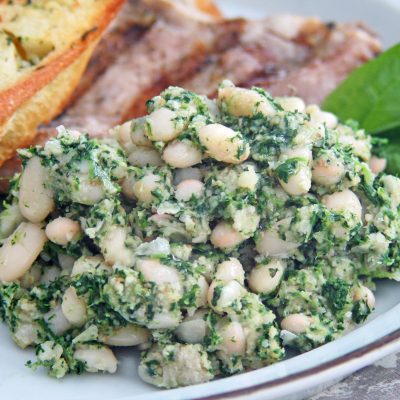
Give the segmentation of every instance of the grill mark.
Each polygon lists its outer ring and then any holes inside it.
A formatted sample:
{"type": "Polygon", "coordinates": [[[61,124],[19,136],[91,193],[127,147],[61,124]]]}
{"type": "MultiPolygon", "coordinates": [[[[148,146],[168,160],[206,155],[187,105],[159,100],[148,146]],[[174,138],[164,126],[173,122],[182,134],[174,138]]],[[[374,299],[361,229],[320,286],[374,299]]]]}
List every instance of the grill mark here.
{"type": "Polygon", "coordinates": [[[126,31],[113,31],[102,39],[97,47],[84,75],[74,93],[71,105],[88,91],[94,83],[107,69],[111,65],[116,61],[119,53],[131,43],[139,41],[146,29],[143,27],[137,26],[133,26],[126,31]]]}
{"type": "Polygon", "coordinates": [[[237,85],[245,85],[257,76],[274,76],[285,75],[291,70],[303,64],[310,56],[311,51],[310,46],[303,41],[288,40],[269,30],[268,20],[260,21],[245,21],[238,42],[235,46],[215,55],[210,61],[196,76],[181,82],[181,85],[191,90],[208,95],[214,95],[216,85],[223,79],[229,79],[237,85]]]}
{"type": "Polygon", "coordinates": [[[209,46],[201,42],[195,44],[192,52],[180,61],[178,69],[169,68],[160,72],[160,77],[148,87],[143,89],[136,98],[134,98],[128,109],[121,118],[121,122],[144,115],[146,112],[146,101],[152,97],[157,95],[168,86],[180,86],[189,77],[196,76],[205,67],[210,64],[212,59],[223,49],[230,48],[237,44],[241,32],[243,28],[244,20],[238,19],[221,23],[216,25],[212,28],[215,32],[215,36],[209,46]]]}

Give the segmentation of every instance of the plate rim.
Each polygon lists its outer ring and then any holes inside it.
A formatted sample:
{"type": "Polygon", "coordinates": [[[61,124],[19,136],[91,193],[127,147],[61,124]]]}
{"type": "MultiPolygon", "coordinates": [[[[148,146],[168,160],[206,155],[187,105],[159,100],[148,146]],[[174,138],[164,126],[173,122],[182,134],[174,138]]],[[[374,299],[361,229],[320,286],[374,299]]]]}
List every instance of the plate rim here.
{"type": "MultiPolygon", "coordinates": [[[[273,389],[277,390],[290,384],[294,384],[298,381],[301,381],[312,376],[321,375],[325,375],[330,372],[354,361],[355,359],[359,361],[356,369],[353,369],[353,372],[378,360],[388,354],[400,349],[400,328],[393,332],[384,336],[383,337],[344,355],[311,368],[306,369],[272,381],[266,382],[240,389],[229,391],[215,395],[212,395],[199,398],[201,400],[220,400],[228,398],[233,399],[261,394],[268,395],[265,390],[273,389]],[[369,358],[375,351],[376,353],[375,357],[369,358]]],[[[345,372],[342,377],[347,376],[345,372]]],[[[271,397],[264,397],[265,400],[271,397]]]]}

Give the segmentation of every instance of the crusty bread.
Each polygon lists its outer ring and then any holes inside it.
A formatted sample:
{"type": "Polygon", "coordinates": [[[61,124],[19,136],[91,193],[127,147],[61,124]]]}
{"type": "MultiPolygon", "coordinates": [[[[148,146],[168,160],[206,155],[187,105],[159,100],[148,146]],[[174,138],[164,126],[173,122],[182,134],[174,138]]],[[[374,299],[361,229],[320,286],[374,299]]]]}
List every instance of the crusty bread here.
{"type": "Polygon", "coordinates": [[[219,9],[214,3],[212,0],[196,0],[196,4],[199,9],[203,12],[207,13],[212,16],[216,18],[221,18],[223,17],[220,10],[219,9]]]}
{"type": "Polygon", "coordinates": [[[22,104],[13,114],[1,128],[4,133],[0,141],[0,165],[13,156],[16,149],[29,146],[32,142],[36,134],[37,127],[40,123],[49,121],[63,110],[79,80],[85,68],[97,41],[93,41],[87,48],[74,62],[62,70],[46,86],[39,90],[27,101],[22,104]]]}
{"type": "Polygon", "coordinates": [[[83,72],[100,36],[125,0],[67,0],[55,1],[41,0],[10,2],[6,3],[0,0],[0,55],[0,92],[0,165],[14,154],[16,149],[30,144],[35,135],[37,126],[50,120],[60,113],[67,103],[83,72]],[[35,14],[24,14],[26,10],[30,11],[30,7],[35,7],[35,14]],[[53,4],[58,11],[47,10],[53,4]],[[46,18],[55,18],[55,21],[51,20],[46,24],[46,18]],[[26,27],[27,21],[31,24],[31,29],[26,27]],[[20,28],[16,15],[20,17],[20,28]],[[40,29],[41,25],[46,25],[46,29],[40,29]],[[62,29],[64,23],[69,27],[62,29]]]}
{"type": "Polygon", "coordinates": [[[149,7],[159,11],[163,11],[165,15],[170,17],[192,21],[215,22],[224,19],[218,7],[214,4],[212,0],[142,0],[141,2],[149,7]]]}

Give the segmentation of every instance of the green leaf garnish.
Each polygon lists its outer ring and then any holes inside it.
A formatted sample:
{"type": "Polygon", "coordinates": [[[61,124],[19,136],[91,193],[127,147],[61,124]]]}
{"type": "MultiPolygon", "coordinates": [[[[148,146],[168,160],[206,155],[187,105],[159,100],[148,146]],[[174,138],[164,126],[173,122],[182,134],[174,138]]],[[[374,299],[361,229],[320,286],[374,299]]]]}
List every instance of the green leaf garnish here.
{"type": "Polygon", "coordinates": [[[323,108],[334,113],[343,121],[350,119],[358,120],[360,126],[370,133],[380,133],[400,126],[400,43],[385,52],[375,59],[365,64],[356,70],[326,98],[323,108]]]}

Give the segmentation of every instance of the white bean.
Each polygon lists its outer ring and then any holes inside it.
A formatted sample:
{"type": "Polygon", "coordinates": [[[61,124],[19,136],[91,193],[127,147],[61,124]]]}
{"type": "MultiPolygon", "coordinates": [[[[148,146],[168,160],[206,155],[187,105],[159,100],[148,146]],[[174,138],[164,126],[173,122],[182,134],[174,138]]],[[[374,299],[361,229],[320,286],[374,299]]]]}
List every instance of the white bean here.
{"type": "Polygon", "coordinates": [[[245,334],[243,328],[239,322],[234,321],[224,325],[218,333],[219,333],[223,341],[218,345],[219,349],[220,349],[230,355],[244,355],[246,350],[246,339],[245,334]]]}
{"type": "Polygon", "coordinates": [[[294,174],[289,177],[287,182],[279,178],[279,182],[285,191],[289,194],[295,196],[308,193],[311,187],[311,171],[310,164],[312,160],[312,153],[310,147],[297,147],[292,149],[288,149],[281,154],[279,158],[280,162],[284,162],[293,158],[300,158],[305,160],[300,162],[300,166],[299,164],[298,169],[294,174]]]}
{"type": "Polygon", "coordinates": [[[147,118],[146,134],[149,139],[153,141],[162,141],[166,142],[170,141],[174,139],[178,136],[182,129],[183,128],[179,127],[175,120],[177,116],[175,112],[169,109],[162,107],[152,112],[147,118]]]}
{"type": "Polygon", "coordinates": [[[300,334],[305,332],[311,325],[311,318],[303,314],[291,314],[284,318],[281,322],[281,329],[282,329],[286,330],[295,334],[300,334]]]}
{"type": "Polygon", "coordinates": [[[353,136],[349,135],[342,135],[338,137],[338,140],[342,145],[352,147],[354,154],[359,157],[365,161],[368,161],[370,158],[370,142],[366,139],[357,139],[353,136]]]}
{"type": "Polygon", "coordinates": [[[153,282],[159,285],[166,284],[171,284],[175,285],[180,288],[180,292],[182,290],[182,286],[181,279],[180,275],[177,270],[173,267],[162,264],[156,260],[146,259],[139,259],[136,264],[136,269],[143,274],[145,280],[153,282]]]}
{"type": "Polygon", "coordinates": [[[279,159],[282,162],[295,158],[300,158],[305,160],[300,162],[300,166],[299,164],[298,169],[294,174],[289,177],[287,182],[281,179],[279,181],[282,187],[288,194],[293,195],[300,195],[308,193],[311,187],[311,171],[310,164],[312,160],[312,150],[308,147],[296,147],[296,148],[285,150],[281,155],[279,159]]]}
{"type": "Polygon", "coordinates": [[[227,110],[230,114],[238,117],[245,116],[251,116],[256,114],[259,112],[266,116],[272,116],[276,114],[276,111],[274,107],[265,97],[253,90],[229,86],[218,89],[218,100],[226,105],[227,110]]]}
{"type": "Polygon", "coordinates": [[[156,149],[145,147],[135,147],[130,153],[128,157],[128,161],[130,165],[138,166],[141,167],[149,165],[155,166],[159,166],[163,165],[163,161],[159,153],[156,149]]]}
{"type": "Polygon", "coordinates": [[[207,150],[208,155],[215,159],[226,163],[237,164],[241,163],[249,157],[250,153],[250,149],[247,143],[243,139],[241,135],[233,130],[220,124],[210,124],[200,128],[199,133],[199,139],[201,143],[207,150]]]}
{"type": "Polygon", "coordinates": [[[101,238],[100,246],[106,262],[111,265],[116,264],[120,264],[127,267],[133,266],[134,258],[133,251],[126,246],[125,243],[128,237],[129,229],[125,227],[111,226],[107,231],[104,237],[101,238]]]}
{"type": "Polygon", "coordinates": [[[236,280],[243,285],[244,283],[244,270],[242,265],[238,259],[232,257],[227,260],[220,263],[217,267],[215,278],[221,281],[228,282],[232,280],[236,280]]]}
{"type": "Polygon", "coordinates": [[[181,141],[177,140],[168,144],[164,150],[162,157],[165,162],[169,165],[175,168],[187,168],[197,164],[201,162],[202,158],[202,152],[194,146],[191,142],[187,141],[181,141]]]}
{"type": "Polygon", "coordinates": [[[259,178],[255,170],[254,166],[250,165],[248,165],[246,170],[240,173],[240,174],[237,181],[237,185],[241,188],[246,189],[251,191],[255,191],[259,178]]]}
{"type": "Polygon", "coordinates": [[[105,196],[104,187],[100,182],[96,181],[92,181],[89,176],[83,173],[78,175],[79,181],[79,186],[77,190],[71,191],[71,197],[72,201],[82,204],[87,205],[93,205],[101,201],[105,196]]]}
{"type": "Polygon", "coordinates": [[[111,335],[101,337],[101,342],[111,346],[125,347],[130,346],[134,346],[142,344],[147,342],[149,338],[149,332],[147,329],[137,325],[130,324],[125,327],[119,328],[114,330],[111,335]]]}
{"type": "Polygon", "coordinates": [[[62,310],[61,305],[57,305],[54,309],[45,314],[44,318],[48,325],[51,330],[57,335],[61,335],[71,328],[72,326],[65,316],[62,310]]]}
{"type": "Polygon", "coordinates": [[[200,345],[203,341],[206,334],[206,330],[207,326],[205,321],[201,319],[191,320],[182,322],[178,327],[175,332],[178,338],[182,341],[188,343],[194,344],[199,343],[200,345]]]}
{"type": "Polygon", "coordinates": [[[231,225],[227,223],[222,221],[217,224],[213,230],[211,234],[210,240],[214,247],[219,248],[225,249],[232,248],[237,246],[244,241],[243,235],[234,229],[231,225]]]}
{"type": "Polygon", "coordinates": [[[103,272],[110,272],[111,268],[104,263],[104,259],[100,256],[83,256],[74,262],[72,270],[71,276],[74,276],[86,273],[95,273],[96,271],[103,272]]]}
{"type": "Polygon", "coordinates": [[[73,220],[69,218],[63,217],[58,217],[47,224],[45,231],[46,235],[50,241],[60,245],[66,245],[73,240],[78,238],[81,232],[81,228],[79,222],[73,220]]]}
{"type": "Polygon", "coordinates": [[[354,214],[360,221],[362,217],[362,206],[358,198],[352,191],[348,190],[343,191],[334,193],[330,195],[326,195],[322,197],[322,202],[326,207],[332,211],[337,212],[343,212],[347,210],[354,214]]]}
{"type": "Polygon", "coordinates": [[[180,319],[178,315],[172,311],[168,311],[164,310],[160,312],[156,312],[154,316],[151,321],[147,323],[147,327],[150,329],[174,329],[179,325],[180,321],[180,319]]]}
{"type": "Polygon", "coordinates": [[[374,174],[378,174],[384,171],[386,167],[387,163],[387,161],[385,158],[381,158],[374,156],[373,155],[369,161],[369,165],[371,169],[371,170],[374,174]]]}
{"type": "Polygon", "coordinates": [[[152,173],[146,175],[135,183],[133,186],[132,191],[137,200],[143,203],[151,203],[154,199],[153,195],[151,192],[158,188],[159,186],[160,177],[152,173]]]}
{"type": "Polygon", "coordinates": [[[182,168],[184,169],[179,169],[175,170],[174,179],[174,184],[177,185],[182,181],[192,179],[201,181],[202,179],[202,174],[200,169],[198,168],[182,168]]]}
{"type": "Polygon", "coordinates": [[[67,320],[73,325],[78,327],[82,326],[86,323],[87,319],[87,309],[86,302],[82,298],[78,296],[75,288],[71,286],[65,291],[61,305],[62,311],[67,320]]]}
{"type": "Polygon", "coordinates": [[[396,177],[392,175],[385,175],[381,178],[381,182],[383,183],[385,190],[389,193],[391,204],[392,202],[392,207],[397,208],[400,204],[400,178],[396,177]]]}
{"type": "Polygon", "coordinates": [[[114,128],[111,132],[114,133],[115,136],[117,140],[120,145],[125,151],[129,153],[134,147],[131,136],[132,121],[128,121],[123,124],[114,128]]]}
{"type": "Polygon", "coordinates": [[[260,264],[251,270],[248,281],[250,289],[256,293],[271,294],[279,285],[286,267],[286,263],[279,259],[274,259],[267,264],[260,264]]]}
{"type": "Polygon", "coordinates": [[[24,221],[24,218],[20,211],[18,203],[13,203],[3,210],[0,214],[0,239],[4,239],[10,235],[19,225],[20,223],[24,221]]]}
{"type": "Polygon", "coordinates": [[[82,346],[75,350],[74,354],[74,358],[77,360],[85,363],[86,371],[94,373],[100,371],[105,371],[111,373],[115,373],[117,369],[118,362],[113,352],[108,347],[97,345],[93,345],[89,346],[82,346]]]}
{"type": "Polygon", "coordinates": [[[287,258],[299,245],[298,243],[282,240],[276,230],[270,229],[262,233],[259,239],[256,244],[256,248],[259,253],[265,256],[277,257],[282,258],[287,258]]]}
{"type": "Polygon", "coordinates": [[[7,282],[15,281],[23,276],[30,268],[42,250],[47,239],[43,230],[37,225],[30,223],[21,223],[14,233],[7,238],[0,249],[0,281],[7,282]]]}
{"type": "Polygon", "coordinates": [[[312,178],[311,168],[307,166],[301,166],[296,173],[292,175],[288,178],[287,182],[281,179],[279,181],[282,187],[288,194],[293,195],[302,195],[308,193],[311,187],[311,176],[312,178]]]}
{"type": "Polygon", "coordinates": [[[345,173],[345,168],[343,163],[332,154],[330,154],[317,159],[313,162],[312,177],[312,181],[319,185],[324,186],[331,186],[337,184],[343,177],[345,173]]]}
{"type": "Polygon", "coordinates": [[[201,275],[197,283],[199,287],[199,291],[197,295],[196,304],[197,307],[202,307],[207,305],[207,299],[209,287],[209,285],[205,277],[201,275]]]}
{"type": "Polygon", "coordinates": [[[310,105],[306,107],[306,111],[310,116],[312,122],[325,124],[327,128],[331,129],[336,127],[338,123],[338,121],[337,117],[333,114],[329,112],[322,111],[317,105],[310,105]]]}
{"type": "Polygon", "coordinates": [[[130,128],[131,139],[133,143],[134,144],[138,146],[151,147],[154,145],[152,143],[146,135],[145,128],[146,117],[142,117],[134,120],[131,123],[131,130],[130,128]]]}
{"type": "Polygon", "coordinates": [[[197,197],[197,198],[201,197],[204,191],[204,185],[201,181],[192,179],[188,179],[181,182],[177,185],[175,192],[175,196],[177,200],[182,201],[189,201],[193,197],[197,197]]]}
{"type": "Polygon", "coordinates": [[[28,161],[20,179],[19,202],[20,211],[24,217],[30,221],[35,223],[43,221],[50,213],[54,208],[53,192],[49,188],[45,188],[48,183],[48,176],[46,168],[41,165],[40,157],[34,156],[28,161]]]}
{"type": "Polygon", "coordinates": [[[243,287],[240,283],[235,280],[226,282],[213,281],[209,288],[207,297],[209,306],[216,312],[223,312],[242,296],[243,292],[243,287]],[[218,298],[214,298],[215,293],[215,289],[218,285],[219,289],[219,294],[218,298]]]}
{"type": "Polygon", "coordinates": [[[175,332],[178,338],[182,341],[188,343],[195,344],[197,343],[202,344],[207,332],[207,324],[204,318],[206,311],[200,308],[192,317],[186,317],[182,323],[178,326],[175,332]]]}
{"type": "Polygon", "coordinates": [[[356,302],[361,300],[365,300],[367,304],[371,311],[374,307],[375,303],[375,297],[373,293],[368,287],[362,285],[356,288],[355,289],[353,295],[353,301],[356,302]]]}
{"type": "Polygon", "coordinates": [[[275,101],[285,110],[283,111],[291,112],[295,112],[304,113],[306,107],[304,102],[301,98],[292,96],[294,97],[275,97],[275,101]]]}
{"type": "Polygon", "coordinates": [[[303,147],[297,147],[289,149],[287,149],[283,151],[279,158],[280,161],[284,161],[293,158],[303,158],[305,163],[309,166],[312,160],[312,151],[310,147],[306,146],[301,146],[303,147]]]}

